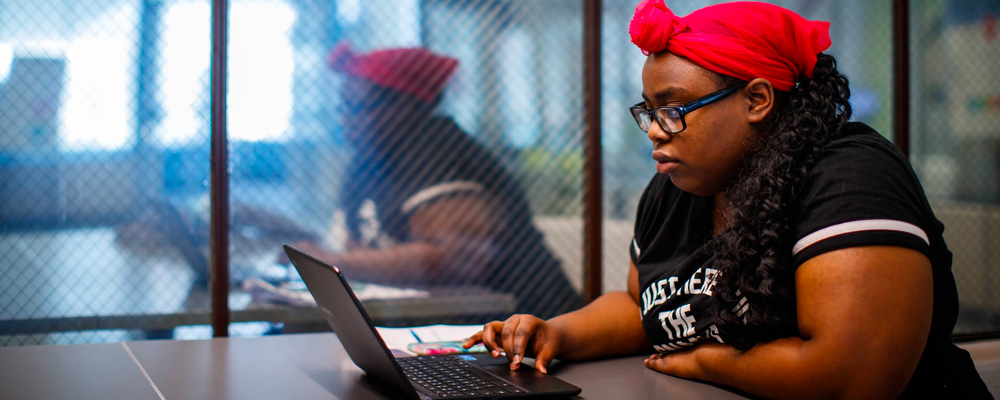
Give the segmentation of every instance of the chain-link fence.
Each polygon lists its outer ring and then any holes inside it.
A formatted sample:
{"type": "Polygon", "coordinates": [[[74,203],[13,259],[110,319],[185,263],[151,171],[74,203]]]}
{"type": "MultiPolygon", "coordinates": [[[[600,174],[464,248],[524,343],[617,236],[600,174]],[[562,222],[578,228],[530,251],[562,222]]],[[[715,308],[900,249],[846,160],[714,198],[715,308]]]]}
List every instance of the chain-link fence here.
{"type": "MultiPolygon", "coordinates": [[[[282,243],[292,243],[338,265],[357,286],[376,322],[386,324],[475,323],[516,312],[557,313],[578,306],[583,279],[582,191],[584,110],[583,5],[580,0],[324,0],[232,0],[229,7],[227,98],[232,336],[325,327],[291,268],[280,260],[282,243]]],[[[0,345],[93,342],[152,337],[206,337],[210,335],[209,206],[212,3],[207,0],[0,1],[0,345]]],[[[947,231],[963,306],[957,333],[996,331],[1000,325],[991,267],[998,227],[999,159],[994,141],[998,79],[990,67],[999,54],[996,30],[997,1],[912,1],[912,161],[947,231]]],[[[636,202],[653,171],[647,139],[625,110],[640,98],[643,55],[628,41],[628,26],[636,0],[602,1],[602,128],[604,179],[604,291],[624,289],[636,202]]],[[[855,117],[887,135],[891,130],[891,1],[773,1],[812,19],[831,20],[832,53],[851,82],[855,117]]],[[[670,5],[679,16],[716,1],[694,1],[670,5]]]]}

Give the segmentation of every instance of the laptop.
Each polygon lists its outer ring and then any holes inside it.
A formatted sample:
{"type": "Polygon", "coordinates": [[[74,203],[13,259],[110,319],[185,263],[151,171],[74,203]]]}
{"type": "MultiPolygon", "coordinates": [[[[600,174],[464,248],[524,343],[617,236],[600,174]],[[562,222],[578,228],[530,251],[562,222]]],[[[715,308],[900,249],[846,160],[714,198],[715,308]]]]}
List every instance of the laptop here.
{"type": "Polygon", "coordinates": [[[352,360],[371,379],[390,390],[395,397],[406,399],[474,399],[568,398],[580,393],[581,389],[553,376],[543,374],[524,364],[516,371],[510,370],[505,358],[495,359],[484,353],[470,353],[442,356],[420,356],[395,358],[378,333],[370,318],[339,269],[329,265],[289,245],[284,245],[285,250],[329,324],[352,360]]]}

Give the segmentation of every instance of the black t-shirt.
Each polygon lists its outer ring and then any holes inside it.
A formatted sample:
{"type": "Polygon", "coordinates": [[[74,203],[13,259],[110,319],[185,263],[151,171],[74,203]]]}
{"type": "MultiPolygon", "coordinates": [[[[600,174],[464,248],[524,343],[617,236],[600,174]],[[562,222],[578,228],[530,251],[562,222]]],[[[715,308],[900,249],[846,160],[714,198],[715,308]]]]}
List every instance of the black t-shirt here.
{"type": "MultiPolygon", "coordinates": [[[[950,337],[958,312],[958,296],[951,268],[952,255],[942,237],[943,225],[936,219],[919,182],[908,162],[892,143],[863,123],[850,123],[841,137],[830,142],[810,172],[808,190],[802,199],[800,215],[793,225],[795,240],[792,259],[796,267],[814,256],[830,251],[854,246],[883,245],[906,247],[922,252],[931,260],[934,283],[933,318],[927,345],[918,367],[902,397],[917,395],[935,397],[956,395],[956,387],[967,388],[974,395],[988,394],[967,353],[954,345],[950,337]]],[[[706,340],[723,341],[712,321],[714,279],[717,275],[705,246],[712,237],[713,197],[696,196],[675,188],[667,175],[657,174],[648,185],[640,200],[630,252],[639,274],[640,304],[643,326],[650,343],[660,352],[676,351],[706,340]]],[[[742,301],[737,307],[747,307],[742,301]]]]}
{"type": "Polygon", "coordinates": [[[478,275],[460,274],[436,281],[435,285],[477,285],[515,294],[519,304],[516,312],[533,314],[546,318],[570,311],[580,306],[581,300],[562,270],[560,261],[545,247],[542,234],[533,225],[531,212],[523,191],[497,158],[467,135],[450,118],[434,117],[410,127],[405,133],[393,132],[392,143],[377,149],[360,149],[345,182],[342,198],[349,231],[355,241],[369,248],[385,248],[413,240],[409,228],[410,219],[420,208],[437,201],[456,196],[480,195],[487,200],[500,222],[495,226],[489,243],[467,243],[485,249],[481,260],[458,260],[464,263],[485,263],[487,273],[478,275]]]}

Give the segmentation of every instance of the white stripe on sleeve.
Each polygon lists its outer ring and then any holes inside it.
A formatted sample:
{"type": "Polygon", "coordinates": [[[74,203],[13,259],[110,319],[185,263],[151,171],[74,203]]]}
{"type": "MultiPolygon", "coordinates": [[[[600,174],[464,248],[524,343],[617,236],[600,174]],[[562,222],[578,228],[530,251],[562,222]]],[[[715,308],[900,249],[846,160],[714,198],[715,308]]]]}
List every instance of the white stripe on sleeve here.
{"type": "Polygon", "coordinates": [[[826,239],[845,234],[866,231],[894,231],[911,234],[921,239],[929,245],[929,239],[925,232],[919,227],[910,223],[896,220],[882,219],[873,219],[869,220],[862,220],[847,222],[827,227],[814,232],[800,239],[793,247],[793,255],[797,254],[806,248],[816,243],[826,239]]]}
{"type": "Polygon", "coordinates": [[[480,183],[472,181],[453,181],[441,183],[422,189],[405,200],[401,206],[402,213],[408,214],[413,211],[421,205],[437,197],[444,195],[462,191],[481,192],[484,190],[484,186],[480,183]]]}

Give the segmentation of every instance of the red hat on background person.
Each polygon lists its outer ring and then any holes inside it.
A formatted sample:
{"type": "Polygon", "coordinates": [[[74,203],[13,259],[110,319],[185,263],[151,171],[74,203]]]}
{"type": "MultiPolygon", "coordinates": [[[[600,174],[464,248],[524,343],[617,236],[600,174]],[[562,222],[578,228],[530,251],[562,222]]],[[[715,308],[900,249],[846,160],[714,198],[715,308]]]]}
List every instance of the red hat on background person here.
{"type": "Polygon", "coordinates": [[[399,48],[378,50],[363,54],[358,54],[346,43],[339,43],[332,49],[327,58],[327,64],[334,71],[359,77],[378,85],[409,94],[431,103],[438,98],[457,70],[458,60],[450,57],[439,55],[422,48],[399,48]]]}
{"type": "Polygon", "coordinates": [[[758,77],[768,79],[777,90],[790,91],[802,77],[812,78],[818,54],[830,47],[829,22],[807,20],[795,13],[779,6],[757,2],[732,2],[701,8],[684,17],[678,17],[664,4],[664,0],[644,0],[637,7],[629,28],[631,39],[646,55],[664,50],[686,58],[708,70],[747,81],[758,77]]]}

